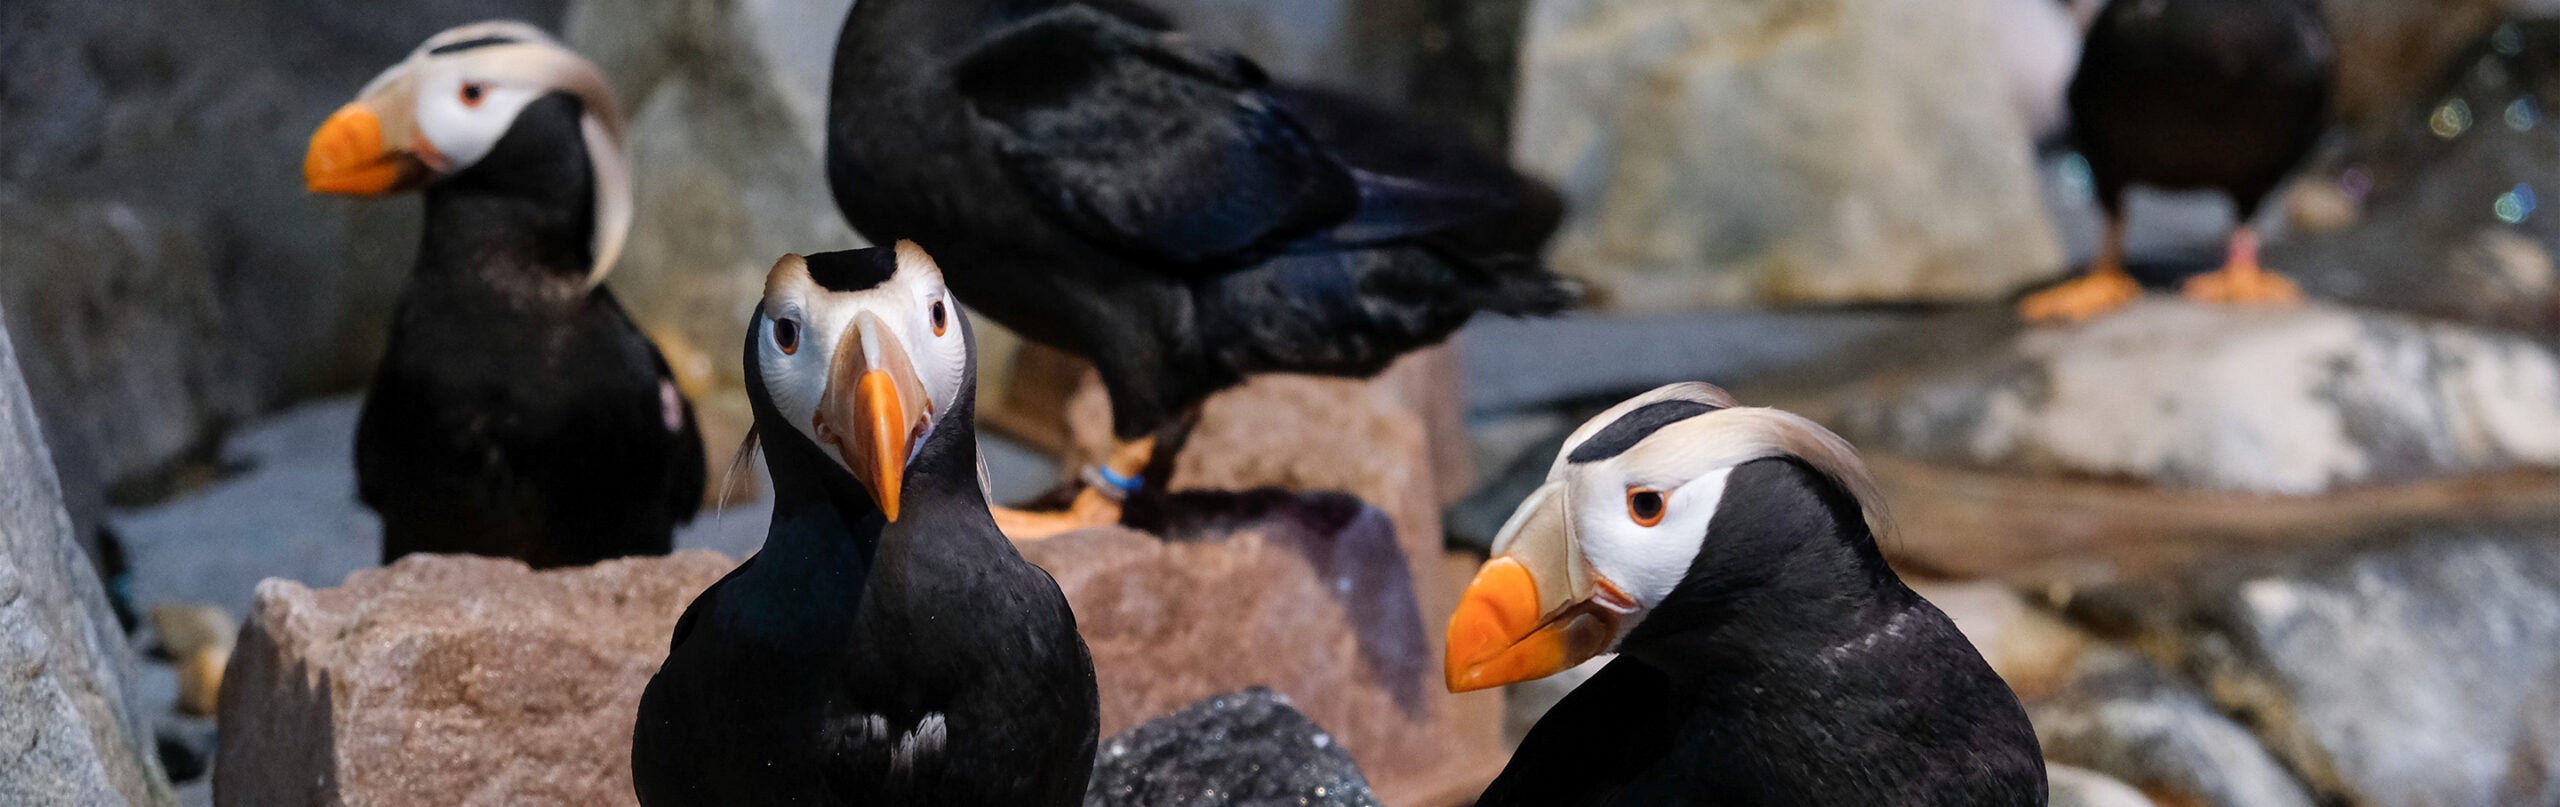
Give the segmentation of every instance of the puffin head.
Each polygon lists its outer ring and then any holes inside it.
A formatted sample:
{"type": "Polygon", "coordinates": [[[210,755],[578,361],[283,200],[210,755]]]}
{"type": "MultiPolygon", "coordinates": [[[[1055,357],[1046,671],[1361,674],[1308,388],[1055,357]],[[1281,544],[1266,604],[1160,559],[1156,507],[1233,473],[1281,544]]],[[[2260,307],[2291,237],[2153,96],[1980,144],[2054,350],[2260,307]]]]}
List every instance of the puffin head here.
{"type": "Polygon", "coordinates": [[[1726,483],[1738,467],[1761,459],[1797,459],[1846,492],[1864,513],[1878,512],[1879,496],[1863,465],[1847,442],[1810,420],[1781,410],[1741,407],[1723,390],[1700,382],[1661,387],[1604,411],[1571,434],[1542,486],[1526,498],[1496,536],[1492,556],[1469,585],[1448,625],[1445,675],[1449,690],[1462,692],[1544,677],[1616,648],[1654,610],[1690,579],[1702,556],[1742,537],[1717,535],[1719,511],[1738,503],[1725,501],[1726,483]]]}
{"type": "MultiPolygon", "coordinates": [[[[592,286],[614,265],[633,220],[632,174],[623,143],[623,122],[611,87],[594,66],[532,25],[507,20],[467,24],[438,34],[366,85],[355,100],[338,109],[312,136],[304,168],[307,189],[319,193],[375,197],[414,189],[452,178],[508,149],[550,149],[563,156],[581,147],[595,186],[592,286]],[[571,138],[507,138],[529,108],[545,103],[570,105],[578,114],[576,142],[552,142],[571,138]]],[[[536,159],[550,155],[508,155],[536,159]]]]}
{"type": "Polygon", "coordinates": [[[767,274],[764,297],[749,328],[749,379],[759,400],[759,421],[781,420],[851,475],[892,523],[899,518],[902,487],[909,467],[943,416],[964,405],[971,375],[968,327],[934,260],[918,245],[902,240],[893,247],[783,257],[767,274]]]}

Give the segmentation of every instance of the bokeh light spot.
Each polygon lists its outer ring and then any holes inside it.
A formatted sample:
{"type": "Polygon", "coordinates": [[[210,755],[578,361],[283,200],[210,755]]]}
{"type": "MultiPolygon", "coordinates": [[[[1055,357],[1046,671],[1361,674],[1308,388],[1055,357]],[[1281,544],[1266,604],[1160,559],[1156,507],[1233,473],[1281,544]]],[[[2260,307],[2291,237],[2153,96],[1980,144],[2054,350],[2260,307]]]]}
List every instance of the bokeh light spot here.
{"type": "Polygon", "coordinates": [[[2520,224],[2532,214],[2537,206],[2536,194],[2529,184],[2519,184],[2509,191],[2500,195],[2494,206],[2494,211],[2499,219],[2509,224],[2520,224]]]}
{"type": "Polygon", "coordinates": [[[2473,115],[2467,100],[2457,97],[2449,99],[2438,105],[2429,120],[2430,129],[2440,138],[2452,139],[2460,136],[2469,130],[2473,123],[2473,115]]]}
{"type": "Polygon", "coordinates": [[[2516,132],[2528,132],[2538,123],[2539,115],[2538,107],[2530,96],[2516,98],[2506,108],[2504,115],[2507,125],[2516,132]]]}

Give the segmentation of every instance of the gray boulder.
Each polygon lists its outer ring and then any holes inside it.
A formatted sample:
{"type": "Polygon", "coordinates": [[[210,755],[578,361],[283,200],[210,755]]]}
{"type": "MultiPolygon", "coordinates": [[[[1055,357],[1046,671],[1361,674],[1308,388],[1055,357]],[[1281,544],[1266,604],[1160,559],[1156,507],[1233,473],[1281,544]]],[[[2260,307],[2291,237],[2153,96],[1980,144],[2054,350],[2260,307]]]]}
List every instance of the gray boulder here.
{"type": "Polygon", "coordinates": [[[1808,410],[1866,449],[2007,471],[2132,479],[2172,488],[2292,494],[2506,468],[2560,466],[2560,358],[2538,343],[2454,325],[2320,305],[2285,311],[2243,310],[2164,298],[2148,300],[2083,326],[2021,329],[2005,324],[1981,343],[1949,348],[1962,334],[1940,343],[1925,329],[1907,339],[1932,354],[1823,394],[1808,410]]]}
{"type": "Polygon", "coordinates": [[[2154,663],[2121,650],[2105,650],[2084,655],[2077,678],[2055,697],[2029,709],[2046,756],[2056,762],[2102,772],[2171,803],[2255,807],[2312,807],[2316,802],[2249,730],[2220,712],[2209,700],[2154,663]]]}
{"type": "Polygon", "coordinates": [[[0,331],[0,804],[170,804],[175,799],[152,747],[151,733],[132,689],[134,662],[95,573],[74,540],[47,449],[34,418],[7,333],[0,331]]]}
{"type": "Polygon", "coordinates": [[[2189,638],[2214,689],[2255,719],[2270,747],[2312,781],[2361,805],[2511,805],[2560,803],[2560,522],[2483,527],[2438,527],[2409,531],[2380,546],[2246,578],[2207,602],[2201,623],[2211,627],[2189,638]]]}
{"type": "Polygon", "coordinates": [[[1673,310],[1736,304],[1985,299],[2055,274],[2064,256],[2039,199],[2028,129],[2012,106],[2009,82],[1990,45],[1994,32],[1985,0],[1750,0],[1536,0],[1529,13],[1513,152],[1527,168],[1558,183],[1572,212],[1550,257],[1559,269],[1590,281],[1601,304],[1622,309],[1673,310]]]}
{"type": "Polygon", "coordinates": [[[1221,805],[1240,807],[1373,807],[1379,804],[1349,753],[1333,737],[1293,708],[1286,698],[1259,686],[1236,693],[1215,696],[1102,741],[1085,801],[1087,807],[1163,807],[1221,805]]]}

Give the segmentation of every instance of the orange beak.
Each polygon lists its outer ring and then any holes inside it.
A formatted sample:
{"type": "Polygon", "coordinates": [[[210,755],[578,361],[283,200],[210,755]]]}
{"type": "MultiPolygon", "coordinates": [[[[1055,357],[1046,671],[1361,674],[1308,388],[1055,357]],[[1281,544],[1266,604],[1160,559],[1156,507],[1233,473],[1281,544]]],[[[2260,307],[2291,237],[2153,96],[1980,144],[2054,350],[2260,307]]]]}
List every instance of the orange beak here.
{"type": "Polygon", "coordinates": [[[839,342],[827,388],[815,414],[814,428],[821,441],[834,447],[849,470],[893,523],[899,518],[904,471],[912,447],[929,423],[933,407],[902,345],[878,317],[866,311],[858,316],[851,337],[839,342]]]}
{"type": "Polygon", "coordinates": [[[404,189],[425,172],[416,157],[387,148],[381,119],[369,105],[359,100],[339,108],[312,136],[304,167],[307,189],[316,193],[377,196],[404,189]]]}
{"type": "Polygon", "coordinates": [[[1530,496],[1496,540],[1497,555],[1487,562],[1467,587],[1447,627],[1446,685],[1451,692],[1464,692],[1546,677],[1607,651],[1616,639],[1623,619],[1639,610],[1636,603],[1604,578],[1592,572],[1572,539],[1561,486],[1551,485],[1530,496]]]}

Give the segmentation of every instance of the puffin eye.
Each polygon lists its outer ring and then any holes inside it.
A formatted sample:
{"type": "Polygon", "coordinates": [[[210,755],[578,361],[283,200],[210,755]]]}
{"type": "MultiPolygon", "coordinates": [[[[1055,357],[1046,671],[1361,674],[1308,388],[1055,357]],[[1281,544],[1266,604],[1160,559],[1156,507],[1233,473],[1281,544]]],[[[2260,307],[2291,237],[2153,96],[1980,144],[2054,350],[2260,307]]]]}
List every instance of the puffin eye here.
{"type": "Polygon", "coordinates": [[[800,325],[796,320],[788,318],[774,320],[773,337],[775,345],[786,355],[795,355],[800,345],[800,325]]]}
{"type": "Polygon", "coordinates": [[[475,108],[479,107],[485,99],[486,93],[486,85],[475,82],[470,82],[462,85],[459,94],[461,101],[466,107],[475,108]]]}
{"type": "Polygon", "coordinates": [[[948,319],[945,303],[940,300],[935,300],[930,306],[930,319],[934,335],[938,337],[944,335],[947,329],[948,319]]]}
{"type": "Polygon", "coordinates": [[[1646,488],[1630,487],[1627,494],[1627,506],[1630,517],[1639,526],[1648,528],[1658,525],[1665,515],[1665,501],[1662,492],[1646,488]]]}

